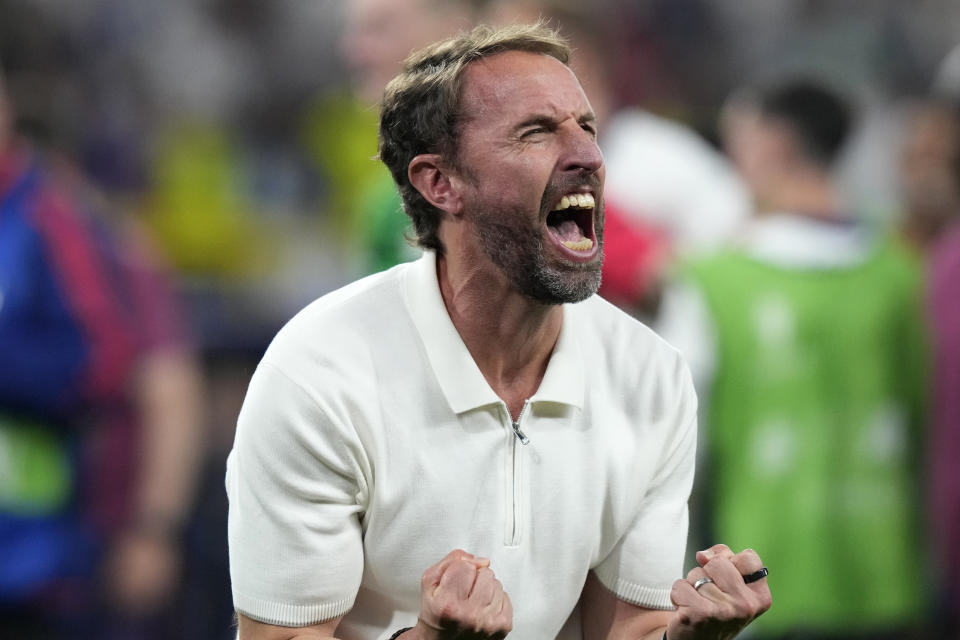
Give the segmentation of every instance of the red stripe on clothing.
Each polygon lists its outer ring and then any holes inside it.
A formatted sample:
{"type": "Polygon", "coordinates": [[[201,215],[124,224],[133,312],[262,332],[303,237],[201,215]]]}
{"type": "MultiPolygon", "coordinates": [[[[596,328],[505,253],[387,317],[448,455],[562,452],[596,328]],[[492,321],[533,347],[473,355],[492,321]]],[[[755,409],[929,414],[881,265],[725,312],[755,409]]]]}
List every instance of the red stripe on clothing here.
{"type": "Polygon", "coordinates": [[[41,235],[45,239],[51,261],[63,285],[63,292],[88,336],[91,346],[91,359],[84,390],[95,397],[113,395],[122,391],[135,353],[135,346],[120,299],[110,282],[106,265],[91,229],[85,224],[81,215],[63,195],[51,190],[43,190],[31,204],[31,214],[41,235]]]}
{"type": "Polygon", "coordinates": [[[122,252],[119,257],[125,279],[125,290],[128,294],[129,307],[135,318],[139,344],[144,351],[169,347],[185,347],[188,342],[186,323],[180,301],[176,296],[166,268],[161,263],[143,226],[134,219],[125,222],[117,230],[122,241],[122,252]]]}
{"type": "Polygon", "coordinates": [[[6,196],[8,191],[21,179],[28,166],[28,157],[26,151],[20,143],[14,142],[5,149],[0,149],[0,196],[6,196]]]}

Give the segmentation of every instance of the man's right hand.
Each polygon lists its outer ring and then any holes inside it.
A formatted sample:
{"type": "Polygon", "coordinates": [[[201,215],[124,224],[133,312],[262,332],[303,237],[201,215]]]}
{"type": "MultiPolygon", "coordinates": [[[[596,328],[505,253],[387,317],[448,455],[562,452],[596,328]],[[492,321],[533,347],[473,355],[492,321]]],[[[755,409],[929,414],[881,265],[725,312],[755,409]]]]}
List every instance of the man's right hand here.
{"type": "Polygon", "coordinates": [[[479,558],[461,550],[454,550],[438,563],[426,570],[421,579],[421,607],[417,626],[401,636],[405,640],[472,640],[503,639],[512,629],[513,610],[508,596],[490,568],[489,559],[479,558]]]}

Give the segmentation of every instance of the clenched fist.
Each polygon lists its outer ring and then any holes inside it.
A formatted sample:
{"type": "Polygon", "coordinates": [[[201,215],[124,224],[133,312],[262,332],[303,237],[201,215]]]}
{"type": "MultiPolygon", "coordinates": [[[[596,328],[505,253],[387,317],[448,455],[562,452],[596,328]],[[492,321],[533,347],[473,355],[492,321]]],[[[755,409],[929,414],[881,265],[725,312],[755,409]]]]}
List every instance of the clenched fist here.
{"type": "Polygon", "coordinates": [[[678,609],[667,630],[668,640],[692,640],[696,639],[725,640],[734,638],[745,626],[771,606],[771,594],[765,578],[746,583],[744,577],[762,570],[763,564],[757,553],[748,549],[735,555],[726,545],[718,544],[705,551],[697,552],[698,567],[691,570],[685,580],[677,580],[671,592],[671,599],[678,609]]]}
{"type": "Polygon", "coordinates": [[[421,606],[417,626],[402,636],[403,640],[473,640],[502,639],[512,630],[513,609],[508,596],[490,568],[489,560],[476,557],[462,550],[455,550],[425,572],[421,581],[421,606]]]}

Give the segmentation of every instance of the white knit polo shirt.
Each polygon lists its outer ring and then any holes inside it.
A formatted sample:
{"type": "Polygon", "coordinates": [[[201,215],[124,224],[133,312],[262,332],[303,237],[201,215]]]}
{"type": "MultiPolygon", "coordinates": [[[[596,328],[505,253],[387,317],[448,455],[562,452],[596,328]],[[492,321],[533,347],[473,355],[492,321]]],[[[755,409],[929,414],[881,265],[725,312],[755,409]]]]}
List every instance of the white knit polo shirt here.
{"type": "Polygon", "coordinates": [[[648,329],[598,297],[565,308],[561,333],[538,391],[528,400],[518,424],[528,443],[517,437],[505,405],[486,383],[446,312],[437,283],[435,256],[428,252],[419,260],[364,279],[316,300],[278,333],[251,380],[228,465],[230,567],[235,608],[251,618],[284,626],[303,626],[345,614],[337,635],[345,640],[383,639],[417,619],[421,573],[456,547],[487,558],[511,599],[515,610],[513,638],[580,638],[576,605],[589,570],[621,599],[651,608],[670,609],[670,584],[681,575],[687,527],[687,500],[694,474],[696,401],[689,374],[677,353],[648,329]]]}

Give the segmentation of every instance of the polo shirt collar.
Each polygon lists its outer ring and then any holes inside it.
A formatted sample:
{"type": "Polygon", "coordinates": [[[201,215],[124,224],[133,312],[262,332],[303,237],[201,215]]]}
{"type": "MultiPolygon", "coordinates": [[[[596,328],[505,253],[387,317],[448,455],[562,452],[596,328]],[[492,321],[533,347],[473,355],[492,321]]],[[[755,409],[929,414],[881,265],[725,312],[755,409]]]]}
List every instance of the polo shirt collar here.
{"type": "Polygon", "coordinates": [[[869,229],[857,220],[840,218],[831,220],[814,218],[789,212],[777,212],[753,219],[745,228],[741,235],[740,246],[755,259],[787,269],[808,270],[849,268],[862,264],[872,255],[874,242],[869,229]]]}
{"type": "MultiPolygon", "coordinates": [[[[436,272],[436,254],[427,250],[422,258],[409,266],[404,279],[404,289],[408,310],[423,344],[432,369],[451,408],[456,414],[484,406],[502,402],[486,381],[451,320],[442,299],[436,272]]],[[[540,386],[530,402],[555,402],[582,408],[584,395],[584,378],[582,353],[574,325],[577,320],[565,304],[561,331],[540,386]]]]}

